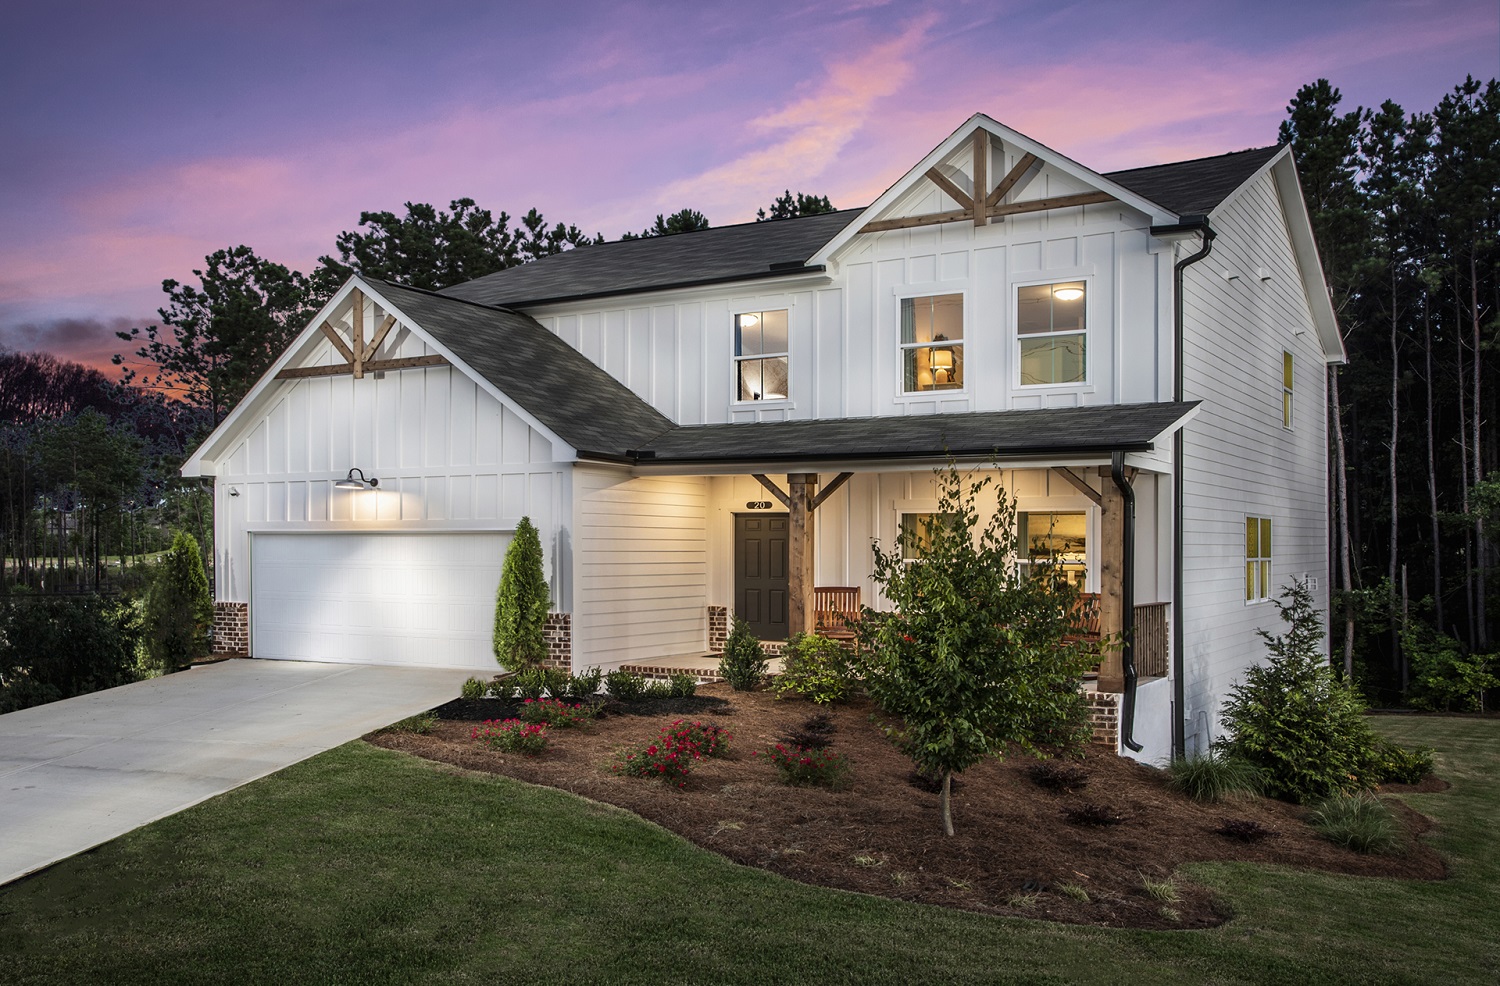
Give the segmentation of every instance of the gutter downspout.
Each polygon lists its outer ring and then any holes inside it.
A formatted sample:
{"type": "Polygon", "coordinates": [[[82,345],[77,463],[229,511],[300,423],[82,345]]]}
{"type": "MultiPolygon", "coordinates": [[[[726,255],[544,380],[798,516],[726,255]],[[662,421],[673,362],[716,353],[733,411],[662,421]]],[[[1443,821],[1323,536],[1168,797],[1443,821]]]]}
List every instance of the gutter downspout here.
{"type": "MultiPolygon", "coordinates": [[[[1172,746],[1174,760],[1185,758],[1185,673],[1183,545],[1184,518],[1183,505],[1185,485],[1184,456],[1184,428],[1179,428],[1173,435],[1173,604],[1172,609],[1173,697],[1172,746]]],[[[1173,270],[1174,345],[1174,401],[1182,402],[1184,393],[1184,323],[1183,290],[1185,269],[1209,256],[1216,234],[1209,225],[1207,216],[1185,217],[1178,226],[1152,229],[1152,234],[1198,230],[1202,241],[1199,250],[1177,262],[1173,270]]]]}
{"type": "Polygon", "coordinates": [[[1133,739],[1133,728],[1136,699],[1137,673],[1134,656],[1135,568],[1135,515],[1136,499],[1133,488],[1126,480],[1124,472],[1124,451],[1115,451],[1112,455],[1112,477],[1124,500],[1121,594],[1122,611],[1129,623],[1125,633],[1121,654],[1124,683],[1123,707],[1121,717],[1121,743],[1133,752],[1140,752],[1144,747],[1133,739]]]}

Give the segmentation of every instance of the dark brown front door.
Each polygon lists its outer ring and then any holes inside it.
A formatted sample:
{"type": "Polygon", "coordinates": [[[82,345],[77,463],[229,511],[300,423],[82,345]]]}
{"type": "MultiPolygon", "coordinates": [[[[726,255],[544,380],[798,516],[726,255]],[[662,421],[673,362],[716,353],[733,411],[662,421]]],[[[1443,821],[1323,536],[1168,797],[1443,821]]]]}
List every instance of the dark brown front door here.
{"type": "Polygon", "coordinates": [[[788,634],[789,573],[788,568],[788,517],[785,513],[735,514],[735,615],[748,623],[761,640],[784,640],[788,634]]]}

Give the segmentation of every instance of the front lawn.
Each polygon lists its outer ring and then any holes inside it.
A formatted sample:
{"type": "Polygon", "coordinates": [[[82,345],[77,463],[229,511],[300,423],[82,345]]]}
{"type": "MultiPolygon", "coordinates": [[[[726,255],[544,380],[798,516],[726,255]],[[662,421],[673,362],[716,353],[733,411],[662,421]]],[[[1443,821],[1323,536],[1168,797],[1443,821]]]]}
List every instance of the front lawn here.
{"type": "Polygon", "coordinates": [[[732,864],[619,810],[504,778],[474,775],[356,742],[153,825],[0,891],[0,983],[204,983],[523,982],[763,983],[772,982],[1491,982],[1500,963],[1500,901],[1494,820],[1500,813],[1500,720],[1391,718],[1376,720],[1381,731],[1402,743],[1438,746],[1440,773],[1455,785],[1443,794],[1406,796],[1409,803],[1439,821],[1433,842],[1450,860],[1451,878],[1440,882],[1394,881],[1307,873],[1242,864],[1196,864],[1188,873],[1219,892],[1239,915],[1223,927],[1204,931],[1116,931],[979,915],[813,888],[732,864]]]}

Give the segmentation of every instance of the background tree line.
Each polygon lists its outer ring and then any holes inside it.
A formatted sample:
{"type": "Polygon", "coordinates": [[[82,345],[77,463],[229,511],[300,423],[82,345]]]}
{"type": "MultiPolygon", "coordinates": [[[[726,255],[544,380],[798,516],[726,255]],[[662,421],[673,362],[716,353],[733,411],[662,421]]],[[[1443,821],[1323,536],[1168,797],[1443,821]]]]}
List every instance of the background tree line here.
{"type": "Polygon", "coordinates": [[[1330,369],[1331,512],[1337,593],[1333,627],[1335,660],[1380,703],[1476,708],[1496,686],[1496,526],[1500,521],[1500,437],[1497,433],[1497,312],[1500,302],[1500,89],[1468,77],[1430,111],[1409,113],[1395,102],[1341,112],[1339,91],[1324,80],[1303,87],[1291,102],[1279,136],[1292,144],[1349,358],[1348,365],[1330,369]]]}

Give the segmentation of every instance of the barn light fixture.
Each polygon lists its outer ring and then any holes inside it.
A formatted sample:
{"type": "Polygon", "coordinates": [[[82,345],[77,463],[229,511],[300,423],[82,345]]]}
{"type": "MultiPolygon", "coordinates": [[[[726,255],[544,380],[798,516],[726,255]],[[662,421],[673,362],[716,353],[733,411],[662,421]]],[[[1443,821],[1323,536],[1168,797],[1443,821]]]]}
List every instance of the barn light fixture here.
{"type": "Polygon", "coordinates": [[[378,487],[378,479],[374,478],[366,479],[361,469],[356,467],[350,469],[346,479],[335,482],[335,487],[339,489],[356,490],[370,490],[378,487]]]}

